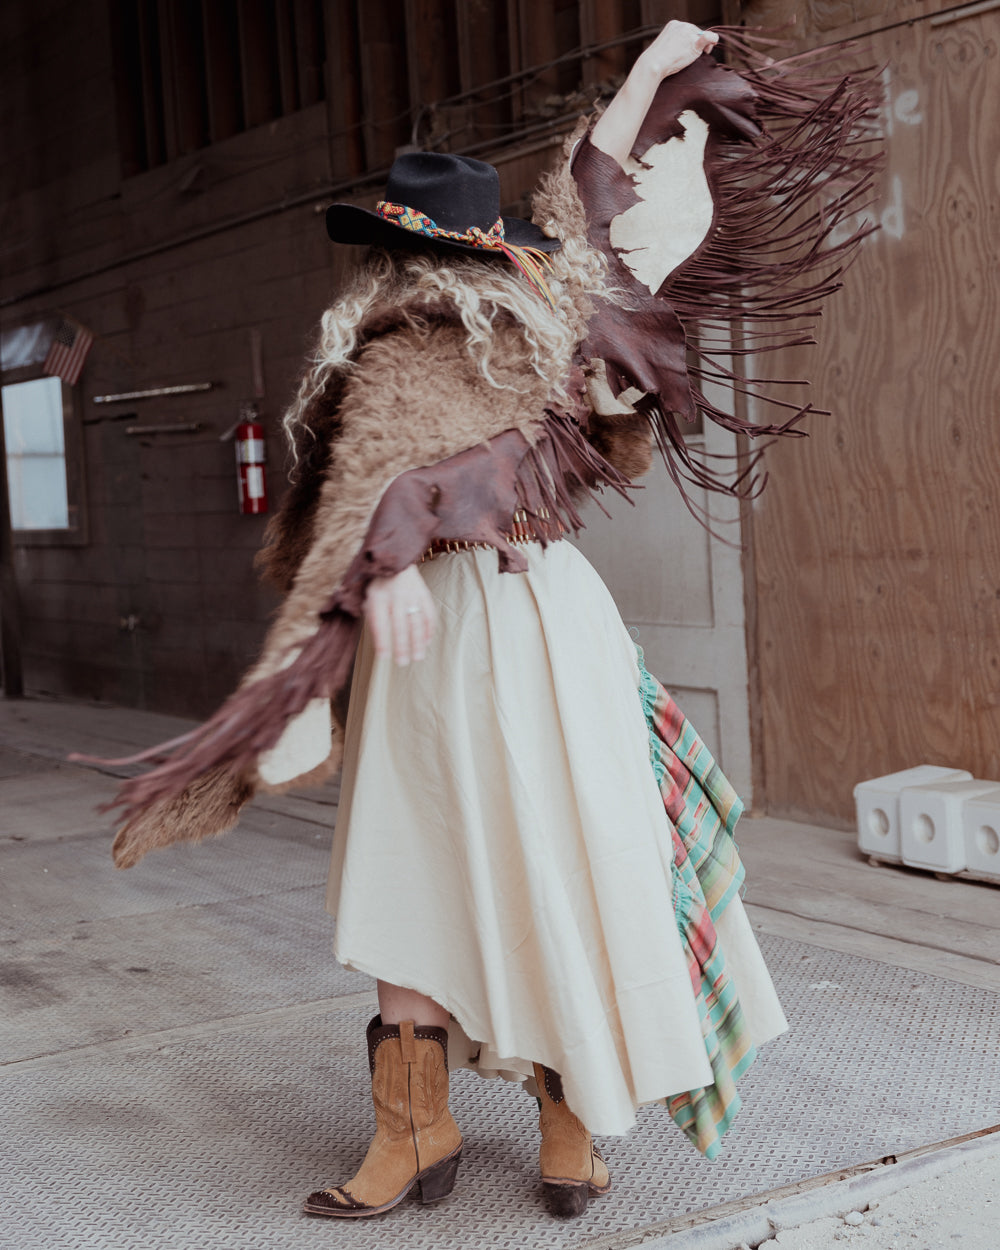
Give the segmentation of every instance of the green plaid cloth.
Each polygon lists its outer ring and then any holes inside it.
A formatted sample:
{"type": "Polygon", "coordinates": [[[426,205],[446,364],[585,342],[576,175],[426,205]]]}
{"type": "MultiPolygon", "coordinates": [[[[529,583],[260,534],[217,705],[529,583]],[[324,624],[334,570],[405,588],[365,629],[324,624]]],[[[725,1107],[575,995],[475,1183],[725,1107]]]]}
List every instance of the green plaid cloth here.
{"type": "Polygon", "coordinates": [[[640,673],[640,694],[648,727],[651,762],[671,826],[673,849],[673,902],[699,1012],[706,1050],[715,1080],[713,1084],[666,1100],[671,1116],[698,1149],[710,1159],[717,1157],[722,1137],[742,1105],[735,1084],[756,1058],[736,992],[720,949],[714,923],[742,886],[744,872],[732,833],[744,807],[712,756],[664,687],[644,668],[642,650],[637,648],[640,673]]]}

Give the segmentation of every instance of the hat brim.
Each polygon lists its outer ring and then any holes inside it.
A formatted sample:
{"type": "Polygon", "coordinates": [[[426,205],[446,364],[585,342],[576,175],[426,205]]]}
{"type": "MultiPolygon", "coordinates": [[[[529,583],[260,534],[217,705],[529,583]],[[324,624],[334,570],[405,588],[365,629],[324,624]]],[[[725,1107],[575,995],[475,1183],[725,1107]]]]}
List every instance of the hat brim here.
{"type": "MultiPolygon", "coordinates": [[[[388,220],[369,210],[352,204],[338,203],[330,206],[326,214],[327,233],[333,242],[348,244],[366,244],[391,248],[416,244],[463,252],[481,257],[501,254],[484,248],[448,239],[424,235],[388,220]]],[[[533,223],[514,217],[503,217],[505,242],[520,247],[532,247],[547,253],[557,251],[561,246],[560,240],[547,236],[533,223]]]]}

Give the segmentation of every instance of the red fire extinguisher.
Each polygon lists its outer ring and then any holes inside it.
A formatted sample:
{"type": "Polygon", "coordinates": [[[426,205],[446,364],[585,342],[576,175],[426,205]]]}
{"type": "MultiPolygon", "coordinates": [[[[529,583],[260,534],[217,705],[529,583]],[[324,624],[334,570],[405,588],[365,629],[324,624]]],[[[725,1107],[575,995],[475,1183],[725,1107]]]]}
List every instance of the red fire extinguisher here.
{"type": "Polygon", "coordinates": [[[240,512],[244,514],[259,514],[268,512],[268,502],[266,476],[266,452],[264,438],[264,427],[258,418],[258,413],[255,405],[246,405],[243,410],[240,421],[235,430],[235,441],[240,512]]]}

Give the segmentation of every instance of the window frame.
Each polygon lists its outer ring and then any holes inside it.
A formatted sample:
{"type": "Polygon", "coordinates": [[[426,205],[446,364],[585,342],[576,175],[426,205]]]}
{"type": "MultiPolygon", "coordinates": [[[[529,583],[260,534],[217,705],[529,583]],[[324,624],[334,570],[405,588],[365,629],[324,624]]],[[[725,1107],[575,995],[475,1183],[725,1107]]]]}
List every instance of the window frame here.
{"type": "MultiPolygon", "coordinates": [[[[12,518],[7,518],[13,547],[85,546],[89,541],[86,501],[82,406],[79,386],[72,386],[59,378],[61,389],[68,520],[66,529],[19,529],[14,527],[12,518]]],[[[49,377],[38,363],[0,371],[0,386],[5,387],[49,377]]],[[[9,494],[7,445],[3,439],[3,470],[9,494]]]]}

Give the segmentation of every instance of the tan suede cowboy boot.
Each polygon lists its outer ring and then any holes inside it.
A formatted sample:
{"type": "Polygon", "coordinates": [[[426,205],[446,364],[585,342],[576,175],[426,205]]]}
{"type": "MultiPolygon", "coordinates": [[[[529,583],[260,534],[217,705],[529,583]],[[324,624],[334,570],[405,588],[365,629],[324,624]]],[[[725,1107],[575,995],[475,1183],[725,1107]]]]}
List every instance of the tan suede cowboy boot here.
{"type": "Polygon", "coordinates": [[[387,1211],[402,1201],[415,1184],[419,1186],[421,1200],[426,1204],[448,1197],[454,1185],[463,1139],[448,1109],[447,1030],[434,1027],[415,1027],[411,1020],[395,1026],[383,1026],[379,1015],[369,1023],[367,1034],[377,1132],[358,1173],[343,1186],[323,1189],[310,1194],[304,1207],[306,1213],[337,1217],[364,1217],[387,1211]]]}
{"type": "Polygon", "coordinates": [[[563,1217],[577,1216],[585,1210],[589,1196],[606,1194],[612,1188],[608,1169],[592,1142],[590,1133],[566,1103],[559,1074],[536,1063],[533,1068],[539,1092],[540,1108],[539,1126],[541,1131],[540,1164],[544,1190],[551,1214],[563,1217]]]}

